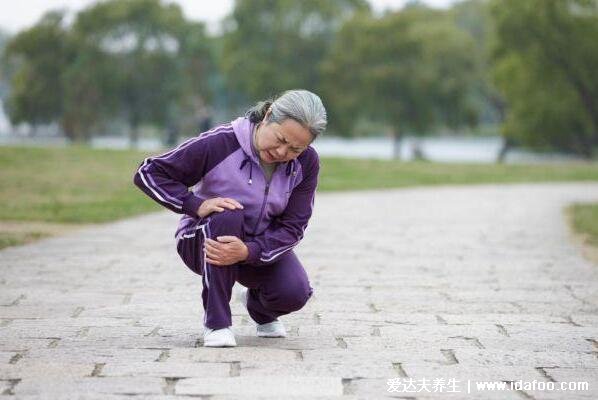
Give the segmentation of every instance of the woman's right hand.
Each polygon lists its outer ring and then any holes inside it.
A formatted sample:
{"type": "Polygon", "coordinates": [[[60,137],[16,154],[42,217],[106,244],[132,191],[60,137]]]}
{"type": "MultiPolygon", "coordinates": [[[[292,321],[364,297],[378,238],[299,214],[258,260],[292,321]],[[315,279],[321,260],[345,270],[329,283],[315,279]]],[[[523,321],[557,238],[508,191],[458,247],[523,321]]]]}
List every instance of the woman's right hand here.
{"type": "Polygon", "coordinates": [[[202,202],[202,203],[196,213],[202,218],[214,212],[221,212],[227,209],[233,210],[236,209],[243,209],[243,206],[237,201],[233,199],[229,198],[224,198],[218,197],[216,198],[208,199],[202,202]]]}

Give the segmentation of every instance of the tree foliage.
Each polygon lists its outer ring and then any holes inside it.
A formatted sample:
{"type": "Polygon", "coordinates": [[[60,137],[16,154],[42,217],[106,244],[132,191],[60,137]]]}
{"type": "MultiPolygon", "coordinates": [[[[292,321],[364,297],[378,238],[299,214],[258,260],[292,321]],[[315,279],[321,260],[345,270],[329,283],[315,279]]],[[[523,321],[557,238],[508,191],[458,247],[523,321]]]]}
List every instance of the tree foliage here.
{"type": "Polygon", "coordinates": [[[493,4],[492,11],[496,27],[495,63],[494,68],[497,85],[503,92],[508,104],[508,114],[503,130],[505,136],[537,148],[556,149],[574,152],[591,158],[593,149],[598,143],[598,2],[591,0],[496,0],[493,4]]]}
{"type": "Polygon", "coordinates": [[[63,27],[63,15],[58,12],[51,12],[44,15],[38,24],[31,28],[18,34],[10,40],[5,49],[5,59],[10,60],[8,69],[14,70],[11,81],[11,91],[7,103],[7,108],[9,117],[13,123],[29,122],[34,125],[44,124],[54,122],[60,119],[64,110],[64,74],[74,55],[74,49],[69,39],[67,30],[63,27]]]}
{"type": "Polygon", "coordinates": [[[494,40],[494,33],[493,20],[490,14],[490,6],[488,0],[465,0],[455,4],[448,11],[457,27],[468,33],[473,41],[472,54],[472,60],[474,64],[474,70],[471,76],[473,89],[473,102],[477,110],[481,123],[495,124],[502,121],[504,117],[504,99],[493,82],[491,65],[492,59],[492,44],[494,40]]]}
{"type": "Polygon", "coordinates": [[[66,26],[61,13],[51,12],[33,27],[20,33],[9,43],[6,55],[16,67],[11,81],[12,87],[9,103],[9,114],[13,123],[28,122],[32,124],[58,122],[67,136],[75,140],[89,138],[90,134],[117,118],[127,121],[130,127],[132,143],[136,142],[140,125],[147,124],[163,128],[175,124],[183,112],[191,113],[196,98],[207,98],[207,76],[213,65],[209,41],[204,32],[203,25],[186,21],[179,6],[172,4],[163,4],[158,0],[110,0],[94,4],[78,14],[72,26],[66,26]]]}
{"type": "MultiPolygon", "coordinates": [[[[362,122],[388,127],[397,139],[404,135],[424,135],[445,127],[457,129],[480,121],[493,122],[504,119],[503,132],[508,144],[514,141],[538,148],[559,149],[590,156],[598,143],[598,0],[465,0],[446,10],[431,9],[411,0],[402,10],[373,16],[365,0],[236,0],[232,14],[225,20],[223,35],[214,39],[207,36],[202,24],[186,21],[179,6],[162,0],[107,0],[93,4],[76,15],[73,24],[67,24],[62,12],[47,12],[37,24],[8,39],[0,67],[0,80],[11,80],[6,102],[8,114],[13,123],[27,122],[34,125],[57,123],[71,140],[85,140],[114,121],[127,121],[134,143],[142,126],[148,125],[170,130],[211,100],[229,99],[228,106],[245,105],[291,88],[305,88],[320,94],[329,111],[330,130],[339,135],[354,135],[362,122]]],[[[0,87],[0,96],[6,91],[6,85],[0,87]]]]}
{"type": "Polygon", "coordinates": [[[327,82],[325,93],[332,107],[331,111],[337,132],[344,134],[350,133],[360,117],[383,121],[391,126],[396,138],[405,133],[420,135],[428,133],[441,124],[457,127],[463,124],[474,124],[476,119],[475,111],[470,103],[471,79],[473,64],[471,55],[473,43],[469,35],[458,29],[444,12],[415,5],[398,12],[390,13],[378,18],[368,14],[360,14],[343,26],[324,66],[327,82]]]}
{"type": "Polygon", "coordinates": [[[312,0],[299,1],[289,0],[237,0],[232,13],[226,22],[221,66],[231,89],[240,93],[251,101],[275,94],[283,90],[300,87],[317,92],[323,83],[319,67],[329,49],[340,26],[354,13],[368,8],[365,0],[330,0],[326,1],[312,0]]]}
{"type": "Polygon", "coordinates": [[[201,26],[187,24],[180,8],[177,4],[164,5],[157,0],[130,0],[124,1],[112,0],[99,3],[79,14],[74,27],[74,34],[82,39],[80,45],[82,67],[73,76],[84,81],[88,79],[89,71],[87,67],[87,59],[97,68],[92,76],[99,79],[99,86],[91,83],[90,88],[93,94],[94,86],[100,88],[99,94],[106,102],[112,113],[118,112],[130,123],[132,142],[136,142],[140,125],[145,123],[165,127],[177,117],[180,101],[193,85],[187,86],[193,80],[189,68],[197,63],[197,53],[205,49],[198,45],[198,37],[204,35],[201,26]]]}

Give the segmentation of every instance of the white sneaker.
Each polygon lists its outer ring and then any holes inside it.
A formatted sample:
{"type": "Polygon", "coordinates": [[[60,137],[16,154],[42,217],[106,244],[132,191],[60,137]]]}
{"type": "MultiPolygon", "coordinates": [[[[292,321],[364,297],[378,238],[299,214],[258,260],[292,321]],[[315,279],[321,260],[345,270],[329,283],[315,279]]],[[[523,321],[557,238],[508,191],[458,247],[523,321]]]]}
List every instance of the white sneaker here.
{"type": "MultiPolygon", "coordinates": [[[[284,326],[280,320],[276,319],[276,320],[269,323],[263,324],[257,324],[257,336],[260,337],[275,338],[282,337],[286,337],[286,330],[284,326]]],[[[243,288],[241,295],[241,300],[247,310],[248,292],[248,288],[243,288]]]]}
{"type": "Polygon", "coordinates": [[[241,292],[240,299],[242,303],[245,307],[247,310],[248,298],[248,288],[243,288],[241,292]]]}
{"type": "Polygon", "coordinates": [[[230,328],[230,327],[215,330],[204,326],[204,335],[203,333],[204,342],[203,347],[236,347],[236,342],[234,334],[230,328]]]}
{"type": "Polygon", "coordinates": [[[284,326],[280,320],[277,319],[269,323],[263,324],[257,324],[257,336],[262,337],[273,338],[286,337],[287,334],[284,326]]]}

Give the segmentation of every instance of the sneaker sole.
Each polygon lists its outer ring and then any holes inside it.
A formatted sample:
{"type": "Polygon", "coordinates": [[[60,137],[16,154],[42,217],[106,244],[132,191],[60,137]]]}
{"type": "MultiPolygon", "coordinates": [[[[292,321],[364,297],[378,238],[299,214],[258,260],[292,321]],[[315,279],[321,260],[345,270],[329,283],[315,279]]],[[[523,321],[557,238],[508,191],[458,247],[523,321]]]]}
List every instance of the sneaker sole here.
{"type": "Polygon", "coordinates": [[[235,347],[237,346],[235,342],[235,344],[227,343],[205,343],[204,342],[203,347],[235,347]]]}
{"type": "Polygon", "coordinates": [[[286,333],[285,335],[276,334],[262,333],[258,332],[257,335],[258,337],[273,338],[281,338],[286,337],[286,333]]]}

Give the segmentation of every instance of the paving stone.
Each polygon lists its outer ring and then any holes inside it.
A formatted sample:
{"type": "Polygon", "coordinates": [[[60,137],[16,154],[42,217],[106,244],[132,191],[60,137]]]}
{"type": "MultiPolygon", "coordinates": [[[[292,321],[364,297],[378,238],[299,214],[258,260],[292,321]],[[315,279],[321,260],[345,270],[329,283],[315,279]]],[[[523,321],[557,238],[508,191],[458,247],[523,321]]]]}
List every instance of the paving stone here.
{"type": "Polygon", "coordinates": [[[32,349],[26,352],[24,358],[51,361],[82,363],[88,362],[103,363],[118,359],[130,361],[154,361],[159,357],[162,351],[158,349],[133,349],[101,347],[87,346],[89,347],[74,348],[69,351],[65,351],[65,349],[57,348],[32,349]]]}
{"type": "Polygon", "coordinates": [[[10,320],[9,328],[19,329],[40,331],[43,329],[55,329],[60,328],[64,329],[73,328],[79,329],[83,327],[112,327],[133,326],[141,319],[137,318],[105,318],[101,317],[97,318],[87,318],[79,316],[74,317],[56,318],[19,319],[10,320]]]}
{"type": "Polygon", "coordinates": [[[8,364],[9,362],[17,353],[16,351],[0,351],[0,365],[8,364]]]}
{"type": "Polygon", "coordinates": [[[132,362],[124,364],[107,362],[101,370],[101,376],[145,376],[182,378],[193,377],[203,378],[208,377],[229,377],[231,373],[232,364],[224,362],[220,363],[197,362],[193,363],[189,362],[172,362],[168,360],[168,353],[165,354],[166,361],[162,362],[132,362]]]}
{"type": "Polygon", "coordinates": [[[155,377],[97,377],[75,378],[69,379],[64,377],[60,379],[39,377],[33,378],[24,378],[15,386],[14,390],[15,396],[41,394],[48,395],[53,393],[60,395],[67,393],[94,394],[133,394],[137,395],[152,394],[162,394],[164,383],[163,379],[155,377]]]}
{"type": "Polygon", "coordinates": [[[364,351],[353,351],[341,348],[337,349],[303,350],[300,357],[306,362],[313,363],[322,363],[327,364],[334,363],[338,363],[351,365],[355,364],[380,363],[389,363],[420,362],[426,364],[430,363],[445,364],[450,362],[439,349],[425,347],[415,345],[412,347],[404,347],[400,350],[390,351],[383,349],[364,351]]]}
{"type": "Polygon", "coordinates": [[[513,392],[485,392],[481,394],[474,391],[468,391],[466,382],[458,380],[449,385],[448,377],[444,376],[437,377],[445,380],[435,386],[433,380],[427,381],[423,384],[421,380],[414,380],[414,386],[392,386],[388,384],[388,379],[358,379],[345,382],[345,392],[357,395],[360,399],[363,396],[375,396],[375,398],[397,398],[410,399],[414,398],[421,399],[521,399],[521,397],[513,392]]]}
{"type": "Polygon", "coordinates": [[[589,340],[578,337],[556,338],[539,338],[531,336],[508,337],[506,336],[502,338],[481,338],[479,341],[485,349],[492,349],[506,351],[519,351],[524,350],[536,352],[546,352],[550,351],[565,352],[574,352],[587,353],[594,351],[594,347],[589,340]]]}
{"type": "Polygon", "coordinates": [[[334,396],[343,394],[341,379],[334,377],[311,377],[283,376],[272,373],[267,376],[257,377],[210,378],[203,379],[197,378],[184,379],[178,382],[175,388],[176,394],[195,394],[199,395],[224,394],[255,396],[265,393],[271,396],[334,396]]]}
{"type": "Polygon", "coordinates": [[[11,318],[36,318],[59,317],[68,317],[75,312],[77,305],[63,305],[51,307],[32,305],[16,305],[14,306],[0,306],[0,318],[4,319],[11,318]]]}
{"type": "Polygon", "coordinates": [[[228,351],[222,351],[221,349],[207,348],[202,347],[190,349],[186,348],[175,348],[170,350],[170,355],[169,360],[175,361],[198,362],[225,362],[264,361],[272,361],[285,362],[297,360],[297,352],[293,350],[271,348],[272,343],[276,340],[281,341],[285,339],[277,339],[255,338],[242,345],[235,348],[225,349],[228,351]]]}
{"type": "MultiPolygon", "coordinates": [[[[78,396],[77,399],[94,400],[130,400],[134,399],[153,400],[198,400],[197,396],[168,395],[160,394],[127,394],[121,395],[109,394],[98,392],[92,392],[88,391],[83,394],[78,396]]],[[[19,400],[55,400],[62,399],[69,400],[73,398],[68,396],[61,396],[54,393],[46,394],[29,395],[18,395],[19,400]]],[[[217,397],[212,397],[209,399],[213,399],[217,397]]]]}
{"type": "Polygon", "coordinates": [[[14,364],[0,364],[0,379],[10,379],[33,378],[42,376],[47,378],[52,377],[59,379],[63,377],[80,377],[91,376],[96,364],[90,363],[80,363],[47,361],[31,360],[26,358],[14,364]]]}
{"type": "Polygon", "coordinates": [[[598,315],[592,314],[572,314],[570,316],[574,323],[584,326],[598,327],[598,315]]]}
{"type": "MultiPolygon", "coordinates": [[[[130,400],[134,399],[153,400],[195,400],[205,398],[212,400],[243,400],[248,398],[248,396],[242,395],[233,395],[229,394],[221,395],[199,396],[195,395],[165,395],[147,394],[133,395],[129,394],[125,395],[118,395],[99,393],[93,393],[87,392],[85,395],[77,397],[80,399],[91,400],[130,400]]],[[[288,398],[292,400],[357,400],[357,396],[344,396],[293,396],[288,398]]],[[[62,399],[56,396],[56,394],[46,395],[33,395],[19,396],[19,399],[28,400],[51,400],[62,399]]],[[[267,400],[281,400],[280,396],[261,396],[251,396],[252,399],[267,400]]],[[[70,400],[72,397],[65,396],[61,398],[70,400]]]]}
{"type": "Polygon", "coordinates": [[[556,368],[543,368],[548,378],[554,382],[554,387],[526,391],[527,393],[536,398],[549,399],[568,398],[575,397],[591,399],[593,395],[595,399],[596,388],[598,388],[598,371],[590,369],[580,368],[566,368],[558,367],[556,368]]]}
{"type": "Polygon", "coordinates": [[[4,394],[8,395],[10,390],[12,389],[13,385],[9,380],[6,380],[0,379],[0,395],[4,394]]]}
{"type": "Polygon", "coordinates": [[[177,335],[163,336],[158,334],[154,335],[137,337],[133,336],[129,337],[115,338],[88,338],[84,336],[71,338],[64,338],[57,342],[54,347],[61,350],[68,349],[73,349],[73,350],[90,348],[103,349],[123,348],[126,349],[152,349],[173,348],[177,347],[186,348],[194,348],[199,339],[197,335],[187,334],[179,332],[177,335]]]}
{"type": "Polygon", "coordinates": [[[18,322],[13,322],[8,326],[0,329],[0,334],[5,338],[39,339],[75,336],[81,329],[81,327],[75,326],[67,326],[57,325],[53,323],[49,323],[49,320],[27,320],[30,321],[40,321],[34,324],[28,324],[24,326],[18,322]]]}
{"type": "Polygon", "coordinates": [[[594,389],[598,387],[598,373],[595,369],[579,368],[553,367],[551,368],[545,367],[547,368],[543,368],[547,376],[552,380],[559,382],[587,382],[589,386],[594,389]]]}
{"type": "Polygon", "coordinates": [[[553,367],[557,366],[568,367],[579,367],[593,369],[598,373],[598,359],[594,353],[572,352],[564,352],[548,351],[544,352],[528,351],[523,350],[515,352],[510,352],[497,350],[487,349],[472,350],[468,349],[456,349],[455,354],[460,364],[477,365],[495,365],[500,366],[507,365],[511,366],[519,365],[540,366],[553,367]]]}
{"type": "Polygon", "coordinates": [[[395,377],[396,371],[391,362],[353,362],[349,363],[343,362],[308,362],[301,360],[297,360],[299,361],[282,363],[278,362],[242,362],[240,365],[240,376],[267,376],[274,371],[278,374],[292,376],[339,376],[345,379],[380,378],[395,377]]]}
{"type": "Polygon", "coordinates": [[[506,314],[502,313],[500,314],[441,314],[440,317],[448,324],[465,324],[469,325],[482,324],[498,324],[507,325],[516,324],[521,326],[526,324],[547,323],[566,323],[567,321],[565,317],[554,316],[541,314],[506,314]]]}
{"type": "Polygon", "coordinates": [[[179,215],[167,212],[144,215],[0,251],[0,392],[10,399],[163,399],[208,398],[212,399],[371,399],[394,398],[441,399],[598,399],[598,268],[585,259],[571,237],[562,211],[568,204],[598,199],[598,182],[576,183],[456,186],[319,194],[310,227],[296,251],[308,273],[315,294],[301,311],[281,317],[288,331],[288,338],[267,339],[255,337],[255,325],[237,299],[240,287],[235,285],[231,307],[238,348],[212,349],[202,347],[201,279],[182,264],[175,250],[173,235],[179,215]],[[546,383],[585,380],[591,385],[587,391],[506,390],[465,393],[388,393],[388,379],[410,375],[484,380],[490,382],[529,380],[546,383]],[[376,203],[376,212],[354,212],[376,203]]]}
{"type": "Polygon", "coordinates": [[[500,398],[525,398],[528,393],[523,390],[518,390],[516,385],[511,389],[508,382],[527,382],[532,383],[537,382],[547,383],[548,381],[533,368],[511,367],[476,367],[474,368],[458,364],[445,366],[426,366],[418,365],[412,366],[407,364],[403,367],[415,380],[420,382],[424,378],[428,379],[432,383],[435,379],[444,378],[446,383],[450,379],[454,379],[458,384],[459,390],[462,394],[463,398],[489,398],[493,399],[500,398]],[[497,390],[498,385],[504,385],[502,390],[497,390]]]}
{"type": "Polygon", "coordinates": [[[5,351],[14,351],[19,352],[26,351],[32,349],[46,348],[56,339],[48,338],[26,338],[12,337],[8,336],[6,337],[0,336],[0,350],[5,351]]]}
{"type": "MultiPolygon", "coordinates": [[[[292,395],[294,396],[284,397],[294,400],[357,400],[358,397],[350,395],[329,396],[313,395],[292,395]]],[[[248,396],[242,395],[233,395],[227,394],[225,395],[213,395],[209,396],[209,400],[240,400],[247,399],[248,396]]],[[[261,400],[280,400],[280,396],[259,395],[250,397],[261,400]]],[[[179,399],[178,395],[175,399],[179,399]]],[[[197,397],[189,397],[193,398],[197,399],[197,397]]]]}
{"type": "Polygon", "coordinates": [[[509,334],[513,337],[521,336],[536,337],[561,337],[564,335],[569,335],[573,337],[577,337],[594,338],[598,337],[598,327],[589,327],[575,326],[571,324],[545,324],[537,323],[537,324],[525,326],[517,325],[512,325],[508,327],[509,334]]]}

